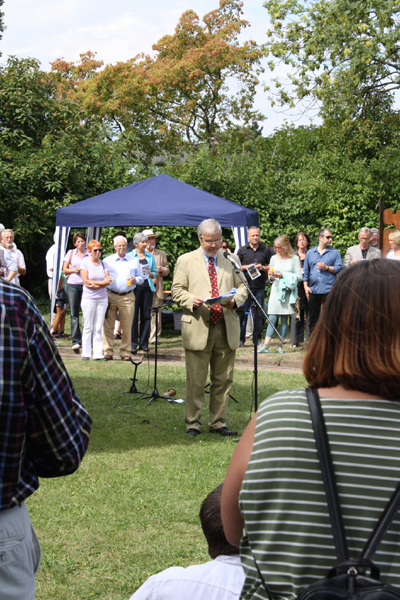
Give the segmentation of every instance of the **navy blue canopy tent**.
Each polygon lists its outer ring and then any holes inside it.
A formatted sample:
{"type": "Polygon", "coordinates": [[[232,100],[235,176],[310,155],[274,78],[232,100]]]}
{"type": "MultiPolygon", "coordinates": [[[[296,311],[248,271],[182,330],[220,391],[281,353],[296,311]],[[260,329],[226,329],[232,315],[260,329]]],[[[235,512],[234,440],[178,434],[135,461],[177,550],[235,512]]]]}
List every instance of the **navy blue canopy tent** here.
{"type": "Polygon", "coordinates": [[[57,210],[56,219],[56,226],[65,227],[92,227],[144,225],[165,226],[198,226],[202,220],[213,217],[224,227],[244,227],[252,225],[258,225],[258,213],[235,203],[192,186],[167,175],[162,174],[155,177],[105,193],[57,210]]]}
{"type": "Polygon", "coordinates": [[[101,228],[109,226],[198,226],[201,221],[208,218],[214,218],[224,227],[232,227],[237,248],[247,242],[246,230],[250,225],[258,225],[258,212],[250,209],[187,184],[165,174],[161,175],[87,199],[57,210],[56,217],[55,253],[52,304],[56,293],[55,284],[59,278],[62,260],[66,249],[69,228],[89,228],[87,239],[100,239],[101,228]]]}

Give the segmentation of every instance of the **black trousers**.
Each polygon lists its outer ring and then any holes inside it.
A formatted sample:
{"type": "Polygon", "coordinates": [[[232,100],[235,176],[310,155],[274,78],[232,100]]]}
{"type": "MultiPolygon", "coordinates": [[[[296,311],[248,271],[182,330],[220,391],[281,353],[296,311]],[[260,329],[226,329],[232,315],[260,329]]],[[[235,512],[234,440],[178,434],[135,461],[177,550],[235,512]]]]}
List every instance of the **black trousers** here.
{"type": "Polygon", "coordinates": [[[309,312],[310,334],[311,335],[319,318],[321,311],[321,307],[328,295],[328,293],[324,294],[318,294],[310,293],[309,296],[308,306],[309,312]]]}
{"type": "Polygon", "coordinates": [[[150,326],[151,316],[150,309],[152,305],[153,297],[153,293],[148,284],[148,281],[142,286],[137,286],[134,291],[135,295],[135,307],[132,325],[132,340],[131,345],[132,351],[136,350],[138,345],[140,349],[147,349],[150,330],[150,326]],[[140,317],[140,341],[139,338],[139,315],[140,317]]]}

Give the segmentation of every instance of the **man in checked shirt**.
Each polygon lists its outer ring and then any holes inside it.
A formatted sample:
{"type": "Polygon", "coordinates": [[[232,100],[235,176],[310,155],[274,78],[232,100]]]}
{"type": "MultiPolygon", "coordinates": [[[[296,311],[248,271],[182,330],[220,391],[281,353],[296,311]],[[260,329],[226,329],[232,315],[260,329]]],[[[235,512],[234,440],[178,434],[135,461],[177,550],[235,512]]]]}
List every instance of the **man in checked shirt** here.
{"type": "Polygon", "coordinates": [[[71,474],[78,468],[87,448],[91,425],[91,419],[79,400],[42,316],[30,295],[23,289],[0,279],[0,597],[9,600],[33,600],[35,593],[35,577],[40,561],[40,545],[30,522],[29,515],[24,502],[39,486],[39,477],[55,477],[71,474]]]}

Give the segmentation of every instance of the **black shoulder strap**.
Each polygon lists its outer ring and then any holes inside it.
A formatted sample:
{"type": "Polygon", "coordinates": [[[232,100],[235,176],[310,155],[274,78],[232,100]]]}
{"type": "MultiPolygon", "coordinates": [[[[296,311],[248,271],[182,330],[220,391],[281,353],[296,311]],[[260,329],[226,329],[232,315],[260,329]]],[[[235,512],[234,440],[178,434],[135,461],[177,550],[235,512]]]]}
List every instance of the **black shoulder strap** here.
{"type": "Polygon", "coordinates": [[[390,526],[400,507],[400,483],[399,483],[380,518],[375,528],[367,542],[361,554],[361,559],[371,559],[378,547],[386,532],[390,526]]]}
{"type": "Polygon", "coordinates": [[[326,495],[336,552],[339,564],[348,560],[348,551],[337,489],[329,446],[325,423],[317,391],[313,388],[307,388],[306,391],[314,432],[322,475],[326,495]]]}
{"type": "MultiPolygon", "coordinates": [[[[333,467],[326,430],[325,424],[317,391],[313,387],[306,390],[314,431],[327,500],[337,556],[340,563],[348,559],[347,545],[344,530],[333,467]]],[[[387,504],[379,520],[369,538],[359,558],[364,559],[371,560],[379,545],[397,513],[400,507],[400,482],[387,504]]]]}

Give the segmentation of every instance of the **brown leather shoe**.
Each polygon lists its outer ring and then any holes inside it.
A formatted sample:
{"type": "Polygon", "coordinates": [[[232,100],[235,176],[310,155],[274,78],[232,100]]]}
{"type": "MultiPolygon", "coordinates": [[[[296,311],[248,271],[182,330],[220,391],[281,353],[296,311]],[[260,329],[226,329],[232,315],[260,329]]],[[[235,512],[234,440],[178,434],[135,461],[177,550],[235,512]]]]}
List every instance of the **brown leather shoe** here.
{"type": "Polygon", "coordinates": [[[109,361],[113,360],[113,356],[109,355],[105,355],[105,357],[104,357],[106,361],[109,361]]]}
{"type": "Polygon", "coordinates": [[[121,357],[121,361],[122,360],[126,362],[131,360],[130,359],[128,356],[125,356],[121,357]]]}

